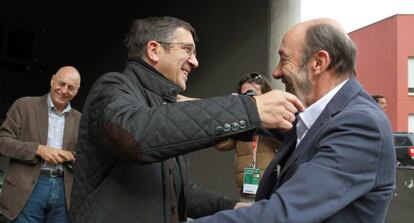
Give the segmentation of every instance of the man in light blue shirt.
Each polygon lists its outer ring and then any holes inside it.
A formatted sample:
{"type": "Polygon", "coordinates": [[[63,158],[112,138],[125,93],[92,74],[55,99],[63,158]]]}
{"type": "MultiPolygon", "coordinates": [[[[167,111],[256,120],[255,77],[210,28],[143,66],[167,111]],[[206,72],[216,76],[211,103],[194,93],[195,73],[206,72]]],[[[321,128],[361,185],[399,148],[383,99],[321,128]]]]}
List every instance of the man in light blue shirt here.
{"type": "Polygon", "coordinates": [[[80,113],[71,107],[69,102],[75,97],[80,86],[80,74],[74,67],[66,66],[59,69],[56,74],[52,76],[50,93],[41,97],[24,97],[16,100],[10,108],[6,118],[0,129],[0,155],[9,157],[10,161],[2,190],[2,194],[0,198],[0,210],[11,222],[22,223],[41,223],[45,222],[52,223],[63,223],[68,222],[68,209],[73,177],[70,167],[75,158],[74,154],[80,117],[80,113]]]}

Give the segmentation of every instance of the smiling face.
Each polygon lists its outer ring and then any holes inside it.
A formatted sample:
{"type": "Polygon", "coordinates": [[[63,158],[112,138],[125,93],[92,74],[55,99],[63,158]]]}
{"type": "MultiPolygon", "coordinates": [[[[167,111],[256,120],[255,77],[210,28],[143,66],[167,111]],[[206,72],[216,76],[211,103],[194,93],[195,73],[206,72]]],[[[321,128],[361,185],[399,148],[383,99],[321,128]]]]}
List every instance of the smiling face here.
{"type": "Polygon", "coordinates": [[[312,88],[309,78],[310,73],[306,63],[302,65],[303,49],[303,41],[304,31],[296,28],[290,31],[285,35],[283,39],[279,50],[280,60],[278,64],[272,74],[274,78],[279,79],[285,84],[286,91],[291,93],[297,96],[302,102],[306,102],[307,97],[312,88]]]}
{"type": "Polygon", "coordinates": [[[158,62],[153,66],[168,79],[180,87],[184,91],[186,88],[186,83],[188,79],[188,75],[193,69],[198,67],[198,61],[195,54],[195,44],[191,32],[183,28],[178,28],[172,34],[168,43],[159,43],[158,49],[159,53],[159,58],[158,62]]]}
{"type": "Polygon", "coordinates": [[[63,110],[68,104],[76,95],[80,86],[80,76],[78,72],[75,68],[71,67],[64,67],[59,69],[57,73],[52,77],[50,84],[51,84],[50,95],[52,101],[57,111],[62,112],[63,110]]]}

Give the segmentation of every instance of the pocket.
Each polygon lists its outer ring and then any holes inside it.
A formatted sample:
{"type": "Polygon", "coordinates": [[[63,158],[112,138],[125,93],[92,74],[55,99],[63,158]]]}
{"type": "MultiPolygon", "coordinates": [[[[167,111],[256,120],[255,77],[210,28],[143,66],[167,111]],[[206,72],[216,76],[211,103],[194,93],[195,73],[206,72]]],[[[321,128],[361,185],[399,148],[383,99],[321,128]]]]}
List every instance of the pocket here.
{"type": "Polygon", "coordinates": [[[19,178],[21,177],[19,176],[9,175],[7,173],[3,183],[3,189],[5,185],[9,184],[13,186],[16,186],[17,183],[19,178]]]}
{"type": "Polygon", "coordinates": [[[15,193],[16,195],[15,189],[20,177],[21,176],[18,176],[6,175],[5,179],[4,179],[1,192],[0,201],[1,204],[6,207],[9,207],[10,202],[12,202],[15,198],[15,193]]]}

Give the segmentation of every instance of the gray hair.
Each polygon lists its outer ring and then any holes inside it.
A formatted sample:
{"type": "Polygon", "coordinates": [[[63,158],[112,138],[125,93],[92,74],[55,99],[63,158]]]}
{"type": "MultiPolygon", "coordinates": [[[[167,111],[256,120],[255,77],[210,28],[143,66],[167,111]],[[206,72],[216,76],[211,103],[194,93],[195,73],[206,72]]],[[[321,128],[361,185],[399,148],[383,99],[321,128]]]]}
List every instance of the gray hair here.
{"type": "Polygon", "coordinates": [[[142,19],[138,19],[134,21],[124,41],[128,52],[128,59],[144,58],[146,54],[146,46],[149,41],[153,40],[163,42],[169,42],[172,35],[177,28],[183,28],[191,32],[194,40],[197,40],[196,32],[192,26],[188,23],[184,21],[177,18],[171,17],[149,17],[142,19]]]}
{"type": "Polygon", "coordinates": [[[321,23],[309,27],[306,32],[303,52],[302,63],[302,67],[307,62],[314,53],[320,50],[324,50],[328,52],[331,58],[331,62],[327,70],[332,69],[338,74],[342,75],[346,74],[355,75],[355,69],[356,47],[351,39],[342,31],[333,25],[325,23],[321,23]]]}

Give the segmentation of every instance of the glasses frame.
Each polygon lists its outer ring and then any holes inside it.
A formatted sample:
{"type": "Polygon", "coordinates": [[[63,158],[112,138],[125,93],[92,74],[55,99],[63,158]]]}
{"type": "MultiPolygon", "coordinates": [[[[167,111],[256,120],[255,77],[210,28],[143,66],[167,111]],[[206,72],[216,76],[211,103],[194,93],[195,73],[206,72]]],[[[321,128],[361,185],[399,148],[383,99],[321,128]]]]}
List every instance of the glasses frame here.
{"type": "Polygon", "coordinates": [[[156,41],[159,43],[163,45],[171,45],[175,44],[180,45],[180,48],[186,51],[189,56],[196,56],[196,48],[194,44],[192,43],[176,42],[170,42],[156,41]]]}

